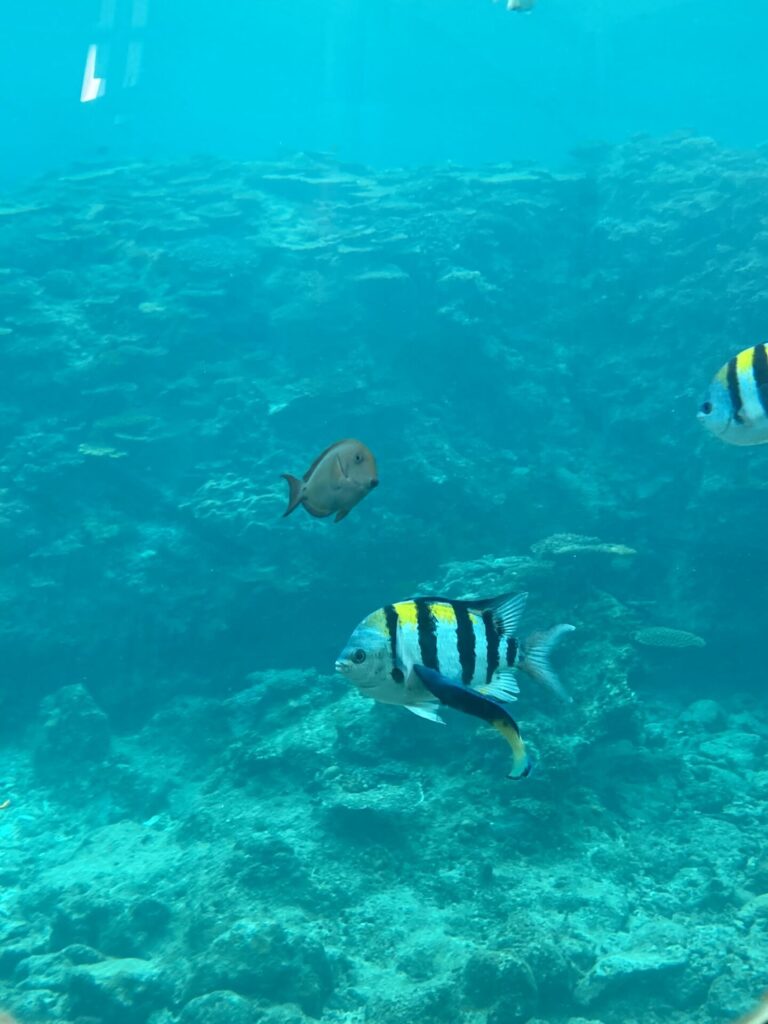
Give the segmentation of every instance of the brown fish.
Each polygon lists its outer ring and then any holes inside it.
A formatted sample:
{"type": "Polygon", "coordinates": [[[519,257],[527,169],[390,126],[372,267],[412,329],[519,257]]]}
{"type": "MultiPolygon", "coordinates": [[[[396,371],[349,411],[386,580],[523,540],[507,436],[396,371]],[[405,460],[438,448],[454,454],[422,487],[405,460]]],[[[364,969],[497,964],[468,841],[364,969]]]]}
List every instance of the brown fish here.
{"type": "Polygon", "coordinates": [[[290,487],[288,507],[283,515],[287,516],[301,503],[313,517],[326,517],[336,512],[335,521],[339,521],[378,484],[377,468],[374,456],[365,445],[355,439],[345,439],[335,443],[320,454],[300,480],[288,474],[281,474],[290,487]]]}

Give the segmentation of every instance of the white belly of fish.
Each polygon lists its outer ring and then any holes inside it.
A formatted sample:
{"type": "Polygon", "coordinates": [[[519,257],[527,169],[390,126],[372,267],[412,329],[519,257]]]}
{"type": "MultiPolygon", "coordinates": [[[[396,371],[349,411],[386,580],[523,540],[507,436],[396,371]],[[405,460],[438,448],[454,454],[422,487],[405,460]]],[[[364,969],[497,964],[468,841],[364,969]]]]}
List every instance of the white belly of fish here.
{"type": "Polygon", "coordinates": [[[434,698],[424,686],[413,671],[404,682],[398,682],[391,678],[376,681],[369,686],[359,686],[360,691],[363,695],[383,703],[403,706],[420,704],[426,702],[433,702],[434,698]]]}

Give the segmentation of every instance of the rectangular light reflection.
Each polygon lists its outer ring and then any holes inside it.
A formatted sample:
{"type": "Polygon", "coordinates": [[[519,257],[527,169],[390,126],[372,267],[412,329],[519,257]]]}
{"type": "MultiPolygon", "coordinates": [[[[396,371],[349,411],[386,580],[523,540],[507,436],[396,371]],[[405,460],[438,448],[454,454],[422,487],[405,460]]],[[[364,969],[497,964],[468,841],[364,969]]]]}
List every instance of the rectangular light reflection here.
{"type": "Polygon", "coordinates": [[[80,99],[83,103],[92,101],[99,98],[104,95],[105,89],[105,80],[96,76],[96,64],[98,49],[96,43],[89,46],[86,59],[80,99]]]}

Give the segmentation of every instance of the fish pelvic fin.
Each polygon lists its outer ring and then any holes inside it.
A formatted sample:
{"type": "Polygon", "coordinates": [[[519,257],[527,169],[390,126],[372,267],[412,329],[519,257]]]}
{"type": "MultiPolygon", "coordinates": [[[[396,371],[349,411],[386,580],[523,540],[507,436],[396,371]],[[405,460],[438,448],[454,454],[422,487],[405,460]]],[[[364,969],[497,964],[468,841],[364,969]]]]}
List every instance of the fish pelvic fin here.
{"type": "Polygon", "coordinates": [[[338,523],[344,519],[349,513],[349,509],[343,509],[338,511],[335,517],[334,522],[338,523]]]}
{"type": "Polygon", "coordinates": [[[520,670],[525,672],[531,677],[545,686],[561,700],[567,703],[571,703],[572,699],[562,685],[557,675],[550,665],[549,658],[550,653],[564,635],[574,631],[575,627],[569,624],[558,624],[546,632],[535,634],[528,638],[523,645],[523,654],[519,666],[520,670]]]}
{"type": "Polygon", "coordinates": [[[434,703],[430,702],[426,702],[415,705],[409,704],[403,705],[405,709],[417,716],[426,720],[440,724],[445,724],[445,721],[435,709],[438,705],[436,701],[434,703]]]}
{"type": "Polygon", "coordinates": [[[283,518],[289,515],[302,503],[302,494],[303,482],[289,474],[281,474],[282,479],[287,481],[289,488],[289,496],[288,505],[283,514],[283,518]]]}

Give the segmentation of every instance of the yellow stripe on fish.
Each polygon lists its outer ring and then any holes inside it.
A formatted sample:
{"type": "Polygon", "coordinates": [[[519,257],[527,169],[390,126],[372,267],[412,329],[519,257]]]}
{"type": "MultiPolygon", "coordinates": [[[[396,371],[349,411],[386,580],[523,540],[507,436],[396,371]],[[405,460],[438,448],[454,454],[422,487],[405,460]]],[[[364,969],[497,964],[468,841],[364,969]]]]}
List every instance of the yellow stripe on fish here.
{"type": "Polygon", "coordinates": [[[741,413],[743,418],[750,422],[754,422],[767,414],[762,405],[754,370],[759,365],[756,361],[756,347],[742,351],[736,358],[736,373],[742,405],[741,413]]]}
{"type": "Polygon", "coordinates": [[[429,611],[437,622],[449,624],[455,628],[457,619],[456,614],[452,605],[448,603],[433,603],[428,604],[429,611]]]}
{"type": "Polygon", "coordinates": [[[392,606],[397,614],[399,621],[402,626],[417,626],[417,606],[415,601],[411,600],[396,603],[392,606]]]}
{"type": "Polygon", "coordinates": [[[366,621],[369,627],[386,636],[388,633],[388,627],[386,617],[383,609],[379,609],[368,616],[366,621]]]}

